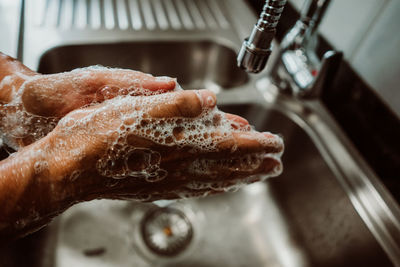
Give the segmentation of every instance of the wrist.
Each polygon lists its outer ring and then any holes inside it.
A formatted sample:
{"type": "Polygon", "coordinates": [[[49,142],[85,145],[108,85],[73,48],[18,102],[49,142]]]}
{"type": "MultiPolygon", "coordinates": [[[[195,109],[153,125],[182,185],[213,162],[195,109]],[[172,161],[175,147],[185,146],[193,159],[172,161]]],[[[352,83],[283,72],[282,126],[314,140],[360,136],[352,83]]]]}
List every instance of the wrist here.
{"type": "Polygon", "coordinates": [[[96,169],[96,163],[103,154],[105,150],[105,143],[101,139],[92,135],[81,135],[76,132],[72,135],[64,132],[56,128],[49,134],[38,142],[47,160],[49,168],[49,183],[59,192],[63,199],[70,199],[75,202],[87,200],[87,195],[96,192],[101,192],[102,186],[102,180],[96,169]]]}
{"type": "Polygon", "coordinates": [[[10,102],[20,87],[26,80],[23,76],[27,77],[32,76],[38,74],[31,70],[15,59],[0,52],[0,102],[6,103],[10,102]],[[17,73],[23,75],[16,75],[17,73]],[[8,79],[4,81],[4,79],[8,79]]]}
{"type": "Polygon", "coordinates": [[[46,148],[47,143],[45,137],[37,142],[18,151],[7,158],[0,163],[0,201],[1,205],[0,212],[0,239],[4,236],[22,235],[38,228],[48,222],[51,218],[71,205],[70,198],[71,188],[69,184],[62,184],[62,180],[54,179],[54,168],[52,160],[46,148]]]}

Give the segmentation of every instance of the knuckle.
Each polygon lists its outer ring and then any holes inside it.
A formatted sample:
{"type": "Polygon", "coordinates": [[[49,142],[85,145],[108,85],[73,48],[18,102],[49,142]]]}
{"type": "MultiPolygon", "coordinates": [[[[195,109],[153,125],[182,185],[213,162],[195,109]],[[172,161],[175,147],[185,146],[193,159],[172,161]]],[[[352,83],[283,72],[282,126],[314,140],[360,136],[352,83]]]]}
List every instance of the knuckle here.
{"type": "Polygon", "coordinates": [[[199,99],[197,95],[193,92],[186,92],[181,94],[180,94],[176,102],[176,106],[178,110],[178,114],[185,117],[195,117],[199,115],[200,115],[202,109],[200,100],[199,99]]]}

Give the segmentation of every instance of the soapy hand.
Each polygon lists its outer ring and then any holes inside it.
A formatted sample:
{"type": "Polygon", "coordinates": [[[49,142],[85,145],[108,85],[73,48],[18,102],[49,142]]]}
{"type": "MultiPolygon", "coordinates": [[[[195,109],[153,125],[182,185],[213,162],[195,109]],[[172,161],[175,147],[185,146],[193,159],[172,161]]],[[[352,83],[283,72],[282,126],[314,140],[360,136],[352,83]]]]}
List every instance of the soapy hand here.
{"type": "Polygon", "coordinates": [[[206,195],[225,191],[241,184],[254,182],[267,177],[279,175],[281,168],[280,155],[283,149],[282,140],[278,136],[268,133],[260,133],[252,130],[247,121],[241,117],[219,111],[216,107],[216,96],[208,90],[192,91],[181,90],[160,95],[140,97],[125,96],[112,99],[101,104],[73,111],[63,118],[48,136],[50,146],[41,150],[50,150],[63,151],[57,163],[47,163],[59,168],[52,176],[61,179],[70,179],[79,184],[80,191],[92,198],[102,197],[115,198],[128,198],[148,201],[206,195]]]}
{"type": "Polygon", "coordinates": [[[148,201],[206,195],[226,191],[241,185],[278,175],[282,169],[280,158],[283,148],[281,137],[268,133],[260,133],[252,129],[246,120],[238,116],[221,112],[216,107],[216,96],[208,90],[182,91],[172,78],[159,78],[134,71],[94,67],[51,75],[39,75],[8,57],[0,55],[0,89],[1,117],[0,132],[5,141],[20,150],[0,163],[0,236],[5,235],[25,234],[41,227],[53,217],[75,203],[96,198],[136,199],[142,201],[148,201]]]}
{"type": "Polygon", "coordinates": [[[6,143],[15,149],[29,144],[43,137],[54,128],[60,118],[75,109],[112,98],[119,95],[129,95],[133,96],[161,94],[175,89],[177,85],[174,79],[167,77],[155,77],[151,75],[136,71],[121,69],[113,69],[96,66],[62,73],[47,75],[42,75],[31,70],[16,60],[0,52],[0,105],[0,130],[6,143]]]}

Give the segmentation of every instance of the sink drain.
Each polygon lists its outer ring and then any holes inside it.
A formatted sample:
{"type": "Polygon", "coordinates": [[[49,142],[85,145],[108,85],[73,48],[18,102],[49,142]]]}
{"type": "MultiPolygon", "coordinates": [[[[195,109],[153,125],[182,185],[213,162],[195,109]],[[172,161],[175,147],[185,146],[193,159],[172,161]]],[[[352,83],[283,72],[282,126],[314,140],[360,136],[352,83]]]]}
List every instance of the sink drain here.
{"type": "Polygon", "coordinates": [[[191,223],[184,213],[177,209],[168,207],[151,210],[146,214],[141,222],[141,234],[144,242],[151,251],[160,256],[172,257],[176,256],[185,250],[191,242],[193,238],[193,228],[191,223]]]}

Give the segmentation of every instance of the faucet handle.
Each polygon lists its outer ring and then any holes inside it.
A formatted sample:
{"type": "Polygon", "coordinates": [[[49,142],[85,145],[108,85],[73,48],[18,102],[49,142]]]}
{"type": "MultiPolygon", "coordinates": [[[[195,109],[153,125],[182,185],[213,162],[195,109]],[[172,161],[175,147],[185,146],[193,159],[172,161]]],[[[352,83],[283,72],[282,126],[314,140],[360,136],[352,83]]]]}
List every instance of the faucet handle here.
{"type": "Polygon", "coordinates": [[[341,62],[343,56],[342,52],[335,51],[333,50],[329,50],[323,55],[319,69],[320,70],[314,69],[310,71],[308,69],[304,69],[296,73],[292,76],[294,82],[297,86],[293,86],[294,94],[300,97],[307,98],[312,98],[319,97],[321,94],[323,89],[331,83],[335,76],[341,62]]]}
{"type": "Polygon", "coordinates": [[[283,91],[290,92],[297,96],[305,98],[318,97],[321,93],[322,89],[332,80],[339,66],[343,53],[331,50],[325,53],[321,59],[316,54],[318,41],[317,28],[331,0],[306,0],[301,16],[294,26],[284,37],[280,45],[279,56],[275,58],[274,66],[270,72],[271,76],[283,91]]]}

